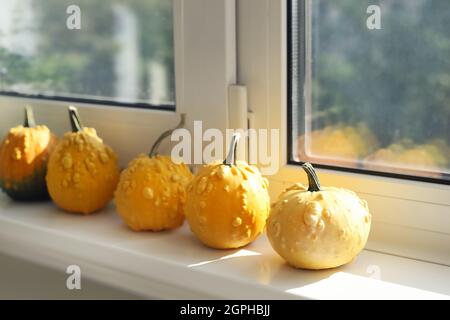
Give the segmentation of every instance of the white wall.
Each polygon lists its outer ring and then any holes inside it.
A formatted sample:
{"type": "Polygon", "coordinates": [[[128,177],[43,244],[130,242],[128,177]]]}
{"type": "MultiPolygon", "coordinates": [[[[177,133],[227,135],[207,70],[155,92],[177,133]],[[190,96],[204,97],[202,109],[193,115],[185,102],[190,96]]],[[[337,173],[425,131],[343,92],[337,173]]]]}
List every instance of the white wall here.
{"type": "Polygon", "coordinates": [[[66,285],[67,275],[64,270],[55,270],[40,266],[23,260],[0,254],[0,300],[7,299],[139,299],[140,297],[105,285],[82,278],[81,283],[81,290],[67,290],[66,285]]]}

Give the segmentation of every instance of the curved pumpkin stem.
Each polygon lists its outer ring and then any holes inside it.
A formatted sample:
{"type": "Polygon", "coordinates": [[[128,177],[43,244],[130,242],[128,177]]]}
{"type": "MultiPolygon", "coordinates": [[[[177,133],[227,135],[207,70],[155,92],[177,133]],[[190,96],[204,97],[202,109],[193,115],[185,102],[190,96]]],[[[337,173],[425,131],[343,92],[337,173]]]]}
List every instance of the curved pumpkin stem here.
{"type": "Polygon", "coordinates": [[[27,105],[25,108],[25,114],[24,127],[28,128],[32,128],[36,126],[36,125],[32,108],[31,107],[27,105]]]}
{"type": "Polygon", "coordinates": [[[236,163],[236,152],[238,143],[240,139],[240,133],[235,133],[234,135],[233,133],[232,139],[230,144],[228,153],[226,158],[223,162],[224,165],[229,165],[227,166],[235,165],[236,163]]]}
{"type": "Polygon", "coordinates": [[[150,157],[157,155],[157,150],[162,141],[169,136],[176,130],[183,127],[185,123],[185,119],[186,115],[183,113],[181,114],[180,115],[180,120],[177,126],[172,129],[166,131],[161,134],[158,138],[153,145],[149,154],[150,157]]]}
{"type": "Polygon", "coordinates": [[[73,132],[78,132],[82,131],[83,128],[77,108],[73,106],[69,106],[68,111],[69,111],[69,115],[72,131],[73,132]]]}
{"type": "Polygon", "coordinates": [[[308,177],[308,182],[309,186],[308,187],[308,191],[315,192],[317,191],[321,191],[320,187],[320,183],[317,175],[315,170],[311,164],[306,162],[302,164],[302,167],[306,173],[308,177]]]}

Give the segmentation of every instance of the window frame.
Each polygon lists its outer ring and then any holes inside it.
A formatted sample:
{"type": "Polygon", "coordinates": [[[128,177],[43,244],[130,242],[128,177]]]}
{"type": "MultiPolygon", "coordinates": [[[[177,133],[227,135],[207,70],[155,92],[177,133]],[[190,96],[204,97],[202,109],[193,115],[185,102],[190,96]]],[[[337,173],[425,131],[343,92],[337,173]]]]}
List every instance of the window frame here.
{"type": "MultiPolygon", "coordinates": [[[[287,13],[286,17],[287,25],[287,88],[288,94],[287,109],[287,128],[288,132],[287,163],[294,165],[301,165],[302,162],[293,160],[294,148],[294,113],[293,109],[296,104],[295,99],[300,99],[299,107],[312,108],[311,103],[311,67],[312,55],[311,33],[312,19],[311,21],[312,3],[308,0],[297,0],[299,8],[297,8],[299,14],[298,21],[299,25],[302,29],[299,36],[299,50],[302,51],[296,54],[301,57],[298,75],[300,76],[298,90],[306,93],[295,97],[294,78],[291,71],[296,57],[292,46],[293,34],[291,29],[294,10],[292,7],[294,1],[287,0],[287,13]]],[[[433,177],[422,176],[407,174],[358,168],[347,167],[330,164],[315,163],[313,158],[311,163],[317,168],[378,176],[425,182],[450,185],[450,180],[433,177]]]]}
{"type": "MultiPolygon", "coordinates": [[[[203,120],[203,128],[215,128],[223,130],[229,127],[229,86],[235,84],[246,86],[248,107],[252,114],[251,129],[280,129],[278,161],[280,169],[277,175],[269,176],[271,200],[275,201],[281,191],[294,182],[306,182],[304,174],[298,165],[289,164],[287,143],[288,139],[287,48],[287,1],[259,0],[174,0],[174,15],[176,111],[121,107],[113,108],[101,104],[76,103],[85,124],[96,127],[101,137],[117,151],[122,167],[138,154],[147,151],[160,133],[178,122],[180,113],[186,113],[186,127],[192,131],[193,120],[203,120]]],[[[372,231],[366,249],[450,265],[450,186],[446,185],[319,168],[318,172],[323,185],[334,185],[354,190],[363,198],[367,199],[373,215],[372,231]]],[[[37,122],[49,124],[50,128],[60,135],[69,129],[66,112],[67,102],[0,95],[0,105],[8,117],[0,117],[0,129],[5,130],[22,121],[24,105],[28,103],[35,107],[37,122]]],[[[161,152],[167,151],[167,144],[163,144],[161,152]]]]}
{"type": "MultiPolygon", "coordinates": [[[[450,258],[448,254],[450,247],[450,185],[441,184],[354,172],[331,169],[318,166],[318,172],[323,185],[331,185],[351,189],[368,201],[373,217],[371,234],[366,249],[443,264],[450,265],[450,258]]],[[[298,165],[289,162],[287,143],[288,139],[288,72],[288,1],[254,0],[238,0],[238,80],[241,85],[247,86],[248,96],[248,104],[254,119],[252,128],[280,128],[280,168],[277,174],[269,177],[271,198],[274,202],[282,190],[295,182],[307,183],[303,172],[298,165]]]]}
{"type": "MultiPolygon", "coordinates": [[[[86,98],[67,95],[50,95],[43,93],[29,94],[16,91],[0,90],[0,97],[11,97],[28,99],[50,101],[55,101],[63,103],[84,104],[117,107],[126,107],[147,109],[169,111],[176,111],[176,101],[173,103],[166,103],[156,104],[149,102],[125,102],[118,100],[110,99],[106,96],[105,99],[86,98]]],[[[175,11],[175,1],[173,1],[173,15],[174,19],[178,15],[175,11]]],[[[176,35],[175,29],[174,36],[176,35]]],[[[175,22],[173,27],[175,28],[175,22]]]]}
{"type": "MultiPolygon", "coordinates": [[[[0,134],[5,134],[7,129],[23,122],[23,107],[28,104],[34,108],[37,122],[48,125],[50,129],[60,136],[70,128],[67,118],[67,106],[71,105],[78,106],[84,125],[95,127],[104,141],[112,146],[119,155],[120,165],[123,167],[139,153],[148,152],[155,139],[164,131],[177,124],[181,113],[186,114],[185,128],[193,130],[193,120],[202,119],[204,128],[217,128],[224,131],[228,123],[228,86],[236,82],[236,53],[235,42],[236,38],[235,1],[223,0],[189,0],[173,0],[173,19],[175,70],[175,108],[162,108],[154,105],[150,108],[146,105],[119,103],[106,100],[74,99],[68,98],[56,99],[52,97],[16,94],[0,94],[0,106],[8,117],[0,117],[0,134]],[[130,139],[124,140],[124,134],[130,139]],[[215,112],[210,112],[213,105],[215,112]]],[[[170,141],[163,141],[159,152],[169,152],[170,141]]]]}
{"type": "Polygon", "coordinates": [[[50,101],[65,102],[75,104],[82,103],[80,104],[102,105],[114,107],[126,107],[146,109],[161,110],[165,110],[172,111],[176,110],[176,103],[172,104],[157,104],[138,102],[123,102],[107,99],[102,99],[80,98],[75,97],[54,95],[52,96],[44,94],[28,94],[12,91],[0,91],[0,96],[6,97],[27,98],[25,99],[42,100],[50,101]]]}

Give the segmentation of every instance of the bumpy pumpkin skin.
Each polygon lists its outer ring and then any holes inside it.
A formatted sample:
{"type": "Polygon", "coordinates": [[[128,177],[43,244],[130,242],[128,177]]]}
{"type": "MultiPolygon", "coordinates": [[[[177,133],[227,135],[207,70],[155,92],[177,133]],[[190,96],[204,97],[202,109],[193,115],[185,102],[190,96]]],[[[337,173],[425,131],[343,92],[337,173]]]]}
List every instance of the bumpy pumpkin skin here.
{"type": "Polygon", "coordinates": [[[183,205],[186,200],[186,187],[193,177],[187,166],[183,164],[175,164],[170,157],[157,155],[153,157],[144,154],[131,161],[127,168],[121,173],[119,183],[115,192],[115,202],[117,211],[124,221],[132,230],[139,231],[143,231],[147,230],[156,231],[171,229],[181,226],[184,221],[184,216],[183,205]]]}
{"type": "Polygon", "coordinates": [[[219,249],[239,248],[252,242],[262,233],[270,208],[270,202],[268,192],[268,180],[262,176],[257,168],[239,160],[236,165],[225,165],[219,162],[203,166],[189,186],[185,211],[191,230],[206,246],[219,249]]]}
{"type": "Polygon", "coordinates": [[[49,156],[55,147],[57,142],[56,136],[45,126],[40,125],[35,127],[29,127],[19,126],[11,129],[2,143],[0,147],[0,188],[13,199],[20,201],[28,201],[45,200],[49,199],[45,178],[49,156]]]}
{"type": "Polygon", "coordinates": [[[278,254],[294,267],[308,269],[324,269],[338,267],[349,262],[364,248],[370,231],[371,219],[366,201],[359,199],[353,191],[331,187],[324,187],[321,191],[311,192],[301,184],[295,184],[283,192],[272,208],[267,223],[267,235],[272,246],[278,254]]]}
{"type": "Polygon", "coordinates": [[[68,132],[56,147],[49,160],[46,179],[49,193],[52,199],[58,207],[69,212],[85,214],[90,214],[103,208],[112,198],[119,176],[119,170],[117,162],[117,156],[109,146],[105,145],[97,135],[95,129],[89,128],[84,128],[78,132],[68,132]]]}

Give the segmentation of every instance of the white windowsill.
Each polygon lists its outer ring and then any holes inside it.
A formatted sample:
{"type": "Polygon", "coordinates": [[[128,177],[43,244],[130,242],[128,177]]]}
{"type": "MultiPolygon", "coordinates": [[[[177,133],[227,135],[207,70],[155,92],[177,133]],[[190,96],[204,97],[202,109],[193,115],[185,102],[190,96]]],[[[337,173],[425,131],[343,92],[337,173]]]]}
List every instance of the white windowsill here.
{"type": "Polygon", "coordinates": [[[80,216],[61,212],[50,203],[34,204],[17,204],[0,195],[0,252],[29,260],[61,271],[71,264],[80,265],[83,276],[147,297],[184,299],[195,298],[256,299],[290,299],[307,298],[318,299],[337,298],[341,299],[352,298],[360,299],[373,298],[450,299],[450,267],[365,250],[349,265],[332,270],[318,271],[296,270],[286,265],[271,248],[265,236],[260,237],[256,242],[240,250],[220,251],[206,248],[195,239],[186,224],[178,230],[158,233],[136,233],[127,229],[116,215],[112,206],[103,212],[90,216],[80,216]],[[379,272],[381,281],[370,276],[379,272]]]}

